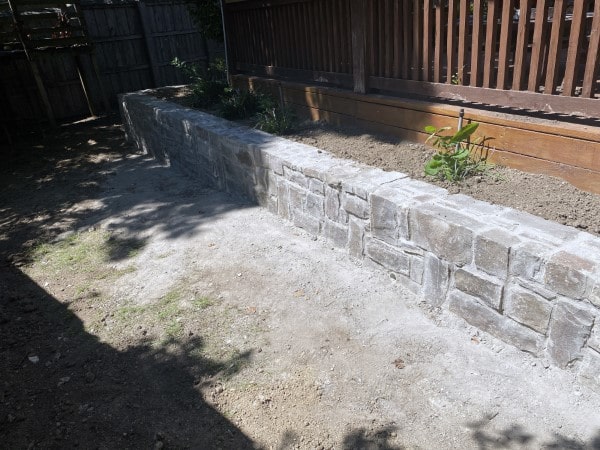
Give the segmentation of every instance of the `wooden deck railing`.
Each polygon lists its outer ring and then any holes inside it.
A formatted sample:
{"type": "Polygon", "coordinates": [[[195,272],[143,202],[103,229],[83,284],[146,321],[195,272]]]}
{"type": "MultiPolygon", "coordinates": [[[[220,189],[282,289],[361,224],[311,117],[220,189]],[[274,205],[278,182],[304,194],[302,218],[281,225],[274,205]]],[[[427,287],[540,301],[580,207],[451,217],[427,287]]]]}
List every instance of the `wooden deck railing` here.
{"type": "Polygon", "coordinates": [[[600,57],[600,0],[292,0],[270,1],[251,0],[227,5],[227,24],[232,64],[236,71],[289,78],[310,82],[324,82],[361,92],[376,91],[456,99],[464,101],[596,117],[600,117],[600,93],[598,69],[600,57]]]}

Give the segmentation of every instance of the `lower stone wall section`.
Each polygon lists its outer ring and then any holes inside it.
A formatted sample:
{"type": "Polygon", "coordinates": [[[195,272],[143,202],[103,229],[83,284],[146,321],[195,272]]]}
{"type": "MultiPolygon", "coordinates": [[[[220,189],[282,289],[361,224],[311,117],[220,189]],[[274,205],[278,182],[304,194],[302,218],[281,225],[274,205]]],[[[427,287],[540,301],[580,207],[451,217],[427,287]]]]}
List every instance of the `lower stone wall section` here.
{"type": "Polygon", "coordinates": [[[246,197],[314,235],[323,236],[335,246],[386,271],[403,285],[426,299],[431,305],[448,309],[476,327],[522,350],[542,358],[559,367],[577,371],[582,383],[600,391],[600,239],[587,233],[508,208],[489,204],[413,179],[402,173],[384,171],[337,158],[316,148],[277,137],[139,93],[120,96],[120,108],[128,139],[144,151],[208,186],[246,197]]]}

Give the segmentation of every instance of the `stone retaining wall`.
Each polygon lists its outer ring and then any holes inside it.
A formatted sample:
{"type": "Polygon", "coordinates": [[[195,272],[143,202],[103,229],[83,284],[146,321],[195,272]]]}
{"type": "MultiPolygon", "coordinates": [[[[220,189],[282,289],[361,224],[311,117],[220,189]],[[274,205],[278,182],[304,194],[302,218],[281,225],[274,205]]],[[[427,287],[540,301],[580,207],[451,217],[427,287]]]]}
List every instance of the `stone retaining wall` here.
{"type": "Polygon", "coordinates": [[[553,365],[577,371],[582,382],[600,391],[600,238],[529,214],[475,200],[462,194],[451,195],[444,189],[413,179],[402,173],[389,172],[336,158],[315,148],[244,127],[198,111],[191,110],[141,93],[121,95],[119,103],[128,138],[141,149],[208,186],[244,196],[315,235],[323,236],[335,246],[347,249],[349,254],[385,270],[402,284],[435,306],[448,309],[476,327],[522,350],[543,358],[553,365]]]}

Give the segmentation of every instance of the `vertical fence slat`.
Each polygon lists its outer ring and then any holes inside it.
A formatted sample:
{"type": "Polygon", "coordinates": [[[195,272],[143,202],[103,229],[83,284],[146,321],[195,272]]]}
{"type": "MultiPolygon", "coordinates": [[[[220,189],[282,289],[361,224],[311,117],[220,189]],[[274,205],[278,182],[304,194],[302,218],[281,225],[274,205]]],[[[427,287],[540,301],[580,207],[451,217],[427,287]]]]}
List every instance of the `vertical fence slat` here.
{"type": "Polygon", "coordinates": [[[446,56],[447,60],[446,81],[448,83],[452,83],[454,74],[456,73],[456,41],[455,37],[456,35],[456,10],[457,0],[448,0],[447,32],[446,43],[446,56]]]}
{"type": "Polygon", "coordinates": [[[393,63],[392,76],[395,78],[400,78],[401,74],[401,60],[404,56],[402,52],[401,41],[401,22],[400,18],[401,10],[401,4],[400,0],[393,0],[393,22],[392,24],[394,32],[393,34],[394,50],[393,63]]]}
{"type": "Polygon", "coordinates": [[[471,55],[470,78],[470,86],[478,86],[480,83],[480,74],[481,70],[480,57],[482,29],[482,4],[483,0],[474,0],[473,5],[473,22],[471,46],[471,55]]]}
{"type": "Polygon", "coordinates": [[[422,20],[421,0],[413,0],[413,46],[411,75],[413,80],[421,80],[421,68],[422,46],[421,32],[422,20]]]}
{"type": "Polygon", "coordinates": [[[366,61],[367,63],[368,42],[372,42],[372,34],[366,34],[369,28],[369,18],[367,14],[366,0],[351,0],[351,18],[352,38],[351,42],[352,48],[352,63],[354,92],[361,93],[366,93],[367,89],[367,70],[366,61]]]}
{"type": "Polygon", "coordinates": [[[377,0],[378,6],[378,43],[377,47],[378,57],[378,76],[385,76],[385,63],[386,65],[385,56],[386,54],[385,49],[386,45],[385,22],[385,4],[386,0],[377,0]]]}
{"type": "Polygon", "coordinates": [[[393,60],[393,45],[394,47],[392,24],[393,24],[392,17],[392,9],[391,0],[385,0],[385,72],[384,76],[388,78],[391,77],[392,72],[393,60]]]}
{"type": "MultiPolygon", "coordinates": [[[[424,0],[423,27],[423,81],[431,81],[431,66],[432,54],[431,50],[432,44],[433,25],[432,14],[433,16],[432,6],[433,0],[424,0]]],[[[436,27],[435,32],[437,37],[438,30],[436,27]]]]}
{"type": "Polygon", "coordinates": [[[497,38],[498,0],[488,0],[487,5],[486,35],[484,60],[483,87],[488,88],[493,87],[493,78],[496,54],[497,38]]]}
{"type": "Polygon", "coordinates": [[[467,58],[467,48],[468,26],[468,0],[460,0],[459,7],[459,28],[458,51],[458,78],[459,84],[464,84],[465,78],[465,70],[467,58]]]}
{"type": "Polygon", "coordinates": [[[594,96],[599,69],[600,35],[600,0],[596,0],[594,4],[593,19],[587,52],[587,58],[582,91],[582,97],[592,98],[594,96]]]}
{"type": "Polygon", "coordinates": [[[587,10],[587,0],[579,0],[574,3],[568,49],[563,89],[562,95],[571,96],[574,94],[579,70],[579,65],[581,53],[581,43],[583,32],[584,20],[587,10]]]}
{"type": "Polygon", "coordinates": [[[551,34],[549,47],[547,68],[544,86],[544,94],[553,94],[556,88],[559,69],[559,62],[562,43],[562,37],[564,29],[566,2],[565,0],[555,0],[553,13],[551,34]]]}
{"type": "Polygon", "coordinates": [[[509,74],[509,66],[510,50],[512,42],[513,16],[514,0],[503,0],[502,11],[500,38],[500,44],[499,48],[497,81],[496,88],[505,90],[509,74]]]}
{"type": "Polygon", "coordinates": [[[444,38],[445,10],[444,2],[437,2],[435,10],[435,43],[434,66],[434,82],[441,82],[441,73],[442,73],[444,38]]]}
{"type": "Polygon", "coordinates": [[[403,48],[402,71],[402,78],[407,79],[409,78],[409,62],[411,59],[410,54],[410,50],[412,47],[410,40],[412,35],[410,29],[410,11],[411,11],[409,2],[412,0],[402,0],[402,15],[403,43],[403,48]]]}
{"type": "Polygon", "coordinates": [[[530,70],[527,90],[537,92],[539,88],[543,69],[544,49],[546,47],[548,4],[548,0],[537,0],[535,15],[535,21],[531,55],[530,70]]]}
{"type": "Polygon", "coordinates": [[[514,90],[521,90],[523,86],[524,77],[526,70],[525,61],[529,40],[530,17],[532,0],[520,0],[520,12],[517,30],[517,40],[515,54],[515,58],[512,88],[514,90]]]}

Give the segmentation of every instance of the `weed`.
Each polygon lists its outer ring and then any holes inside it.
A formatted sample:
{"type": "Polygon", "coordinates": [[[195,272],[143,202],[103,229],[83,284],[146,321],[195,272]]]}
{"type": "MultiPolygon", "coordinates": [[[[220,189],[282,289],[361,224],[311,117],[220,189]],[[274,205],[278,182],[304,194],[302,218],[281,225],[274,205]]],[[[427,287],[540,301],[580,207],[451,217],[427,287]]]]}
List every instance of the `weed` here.
{"type": "Polygon", "coordinates": [[[197,297],[199,298],[195,298],[192,302],[193,306],[197,308],[198,309],[205,309],[213,305],[213,301],[210,298],[206,297],[197,297]]]}
{"type": "Polygon", "coordinates": [[[221,97],[221,103],[218,108],[218,114],[222,117],[229,120],[244,119],[251,117],[258,111],[258,98],[255,92],[236,89],[228,89],[223,97],[221,97]]]}
{"type": "Polygon", "coordinates": [[[470,141],[470,137],[478,127],[479,123],[471,123],[462,128],[452,135],[441,135],[451,128],[447,127],[437,129],[431,126],[426,127],[425,131],[431,135],[426,142],[433,141],[433,146],[438,148],[438,152],[426,163],[424,170],[426,175],[442,178],[452,182],[458,182],[469,176],[487,171],[492,166],[487,163],[488,153],[485,143],[492,138],[485,137],[470,141]]]}
{"type": "Polygon", "coordinates": [[[293,131],[294,121],[294,114],[287,108],[282,108],[278,106],[275,106],[270,108],[261,110],[257,115],[257,121],[256,128],[266,132],[278,135],[284,135],[293,131]]]}
{"type": "Polygon", "coordinates": [[[161,297],[159,301],[156,306],[157,308],[157,314],[158,318],[162,320],[169,319],[175,316],[179,313],[180,309],[178,304],[181,297],[181,294],[179,290],[171,290],[161,297]]]}
{"type": "Polygon", "coordinates": [[[115,313],[115,317],[118,321],[122,322],[130,320],[143,314],[145,308],[141,306],[123,306],[117,309],[115,313]]]}
{"type": "Polygon", "coordinates": [[[176,338],[181,335],[183,331],[183,327],[181,323],[175,320],[173,320],[166,325],[165,330],[165,335],[169,338],[176,338]]]}
{"type": "Polygon", "coordinates": [[[219,104],[224,96],[227,96],[228,90],[228,85],[226,81],[224,61],[217,60],[209,66],[208,70],[204,71],[196,64],[192,64],[182,61],[175,57],[171,63],[172,65],[180,70],[191,79],[192,83],[191,87],[194,98],[193,106],[204,108],[208,108],[219,104]]]}

